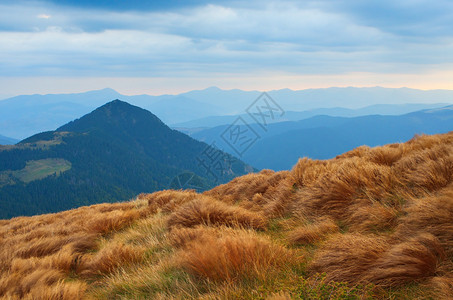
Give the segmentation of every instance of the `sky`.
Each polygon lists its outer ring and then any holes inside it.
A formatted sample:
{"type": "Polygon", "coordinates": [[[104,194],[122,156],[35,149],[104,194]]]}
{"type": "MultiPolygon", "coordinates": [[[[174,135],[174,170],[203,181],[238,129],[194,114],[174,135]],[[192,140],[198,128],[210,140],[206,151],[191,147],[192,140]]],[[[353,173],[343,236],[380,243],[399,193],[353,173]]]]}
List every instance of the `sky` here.
{"type": "Polygon", "coordinates": [[[38,0],[34,1],[14,0],[0,0],[0,97],[22,94],[79,92],[110,87],[124,94],[172,94],[215,86],[226,89],[262,90],[319,88],[335,86],[359,86],[409,87],[423,89],[453,89],[453,0],[366,0],[271,1],[267,0],[235,1],[206,1],[200,0],[168,1],[130,0],[38,0]]]}

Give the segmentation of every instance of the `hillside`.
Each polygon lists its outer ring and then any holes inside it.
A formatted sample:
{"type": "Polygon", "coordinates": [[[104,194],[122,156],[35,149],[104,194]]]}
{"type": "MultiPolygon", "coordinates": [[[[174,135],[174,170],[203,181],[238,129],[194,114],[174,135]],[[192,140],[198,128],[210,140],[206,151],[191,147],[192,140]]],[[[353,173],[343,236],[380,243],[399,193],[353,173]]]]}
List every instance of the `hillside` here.
{"type": "Polygon", "coordinates": [[[0,150],[0,218],[8,218],[21,215],[29,215],[61,211],[84,205],[106,202],[124,201],[144,192],[152,192],[170,187],[174,178],[179,179],[180,174],[190,175],[200,190],[204,190],[253,170],[253,168],[226,154],[218,151],[221,168],[213,165],[209,173],[199,159],[205,161],[203,152],[214,150],[207,145],[177,131],[171,129],[150,112],[121,101],[117,100],[104,105],[90,113],[61,127],[55,131],[41,133],[26,139],[14,146],[3,146],[0,150]]]}
{"type": "MultiPolygon", "coordinates": [[[[296,159],[304,156],[316,159],[328,159],[362,145],[374,146],[407,141],[416,134],[430,134],[445,133],[453,130],[453,106],[447,106],[442,108],[423,110],[398,116],[372,115],[348,118],[344,117],[316,116],[296,122],[284,122],[268,125],[265,132],[256,125],[252,125],[261,136],[254,145],[247,150],[241,158],[247,163],[261,169],[285,170],[290,169],[296,159]]],[[[227,125],[195,132],[191,136],[201,141],[208,143],[215,141],[217,146],[234,155],[234,150],[221,138],[222,132],[226,131],[227,125]]]]}
{"type": "Polygon", "coordinates": [[[376,148],[360,147],[330,160],[300,159],[290,171],[275,172],[267,170],[239,177],[202,194],[191,191],[168,190],[142,195],[130,202],[89,206],[55,214],[18,218],[0,221],[0,296],[9,299],[182,299],[187,298],[226,299],[451,299],[453,290],[453,132],[444,135],[418,136],[403,144],[392,144],[376,148]]]}

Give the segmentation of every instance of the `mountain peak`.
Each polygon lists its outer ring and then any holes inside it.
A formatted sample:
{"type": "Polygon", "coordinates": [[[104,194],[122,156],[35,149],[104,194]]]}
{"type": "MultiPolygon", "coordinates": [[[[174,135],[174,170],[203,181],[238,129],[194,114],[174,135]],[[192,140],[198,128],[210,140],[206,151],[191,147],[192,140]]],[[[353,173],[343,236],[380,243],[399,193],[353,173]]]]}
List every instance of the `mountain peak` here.
{"type": "Polygon", "coordinates": [[[111,88],[104,88],[102,89],[96,90],[85,92],[88,93],[103,93],[107,94],[107,93],[111,94],[115,94],[120,95],[117,91],[111,88]]]}
{"type": "Polygon", "coordinates": [[[100,107],[100,108],[105,107],[113,107],[117,106],[128,107],[135,107],[127,102],[117,99],[116,99],[107,103],[100,107]]]}
{"type": "Polygon", "coordinates": [[[123,131],[126,128],[131,131],[138,127],[147,128],[162,128],[169,129],[157,116],[146,110],[118,99],[116,99],[107,103],[88,114],[57,129],[57,131],[67,131],[84,132],[94,130],[101,130],[110,132],[114,132],[119,130],[123,131]]]}
{"type": "Polygon", "coordinates": [[[107,88],[100,89],[99,91],[112,92],[118,93],[117,92],[117,91],[111,88],[107,87],[107,88]]]}
{"type": "Polygon", "coordinates": [[[216,86],[213,86],[206,88],[205,91],[222,91],[222,89],[216,86]]]}

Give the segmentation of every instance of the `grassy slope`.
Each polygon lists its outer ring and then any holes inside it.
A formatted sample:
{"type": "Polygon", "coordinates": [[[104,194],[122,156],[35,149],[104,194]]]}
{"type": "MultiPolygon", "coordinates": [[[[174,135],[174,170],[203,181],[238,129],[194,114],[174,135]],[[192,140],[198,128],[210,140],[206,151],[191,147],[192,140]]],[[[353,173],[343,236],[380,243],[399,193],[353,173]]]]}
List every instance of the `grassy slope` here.
{"type": "Polygon", "coordinates": [[[291,171],[277,172],[268,171],[242,176],[203,194],[187,191],[166,191],[141,195],[134,201],[116,204],[102,204],[54,214],[0,221],[0,297],[34,299],[121,298],[130,299],[188,298],[341,299],[431,299],[448,298],[453,292],[453,133],[442,135],[417,137],[406,143],[374,148],[361,147],[328,161],[300,160],[291,171]]]}
{"type": "Polygon", "coordinates": [[[49,159],[35,160],[27,161],[26,165],[23,169],[15,171],[4,171],[0,172],[0,187],[4,185],[11,184],[15,183],[14,179],[18,179],[23,182],[28,183],[37,180],[42,179],[55,174],[58,176],[62,173],[71,169],[71,164],[69,161],[62,159],[54,159],[49,159]]]}
{"type": "Polygon", "coordinates": [[[12,172],[14,176],[18,178],[22,181],[27,183],[32,181],[41,179],[54,174],[60,175],[59,174],[68,170],[71,168],[71,163],[63,159],[44,159],[40,160],[35,160],[27,162],[24,169],[12,172]]]}

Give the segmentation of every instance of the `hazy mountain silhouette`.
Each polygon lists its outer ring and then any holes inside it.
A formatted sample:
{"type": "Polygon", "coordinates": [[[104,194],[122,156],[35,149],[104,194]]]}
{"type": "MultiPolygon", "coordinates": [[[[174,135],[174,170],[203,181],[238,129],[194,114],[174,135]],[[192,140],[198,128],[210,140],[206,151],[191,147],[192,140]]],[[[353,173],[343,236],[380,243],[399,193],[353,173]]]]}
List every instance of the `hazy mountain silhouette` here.
{"type": "Polygon", "coordinates": [[[18,140],[11,138],[1,135],[0,136],[0,145],[11,145],[16,143],[19,142],[18,140]]]}
{"type": "MultiPolygon", "coordinates": [[[[257,91],[227,90],[211,87],[211,88],[174,95],[162,95],[158,96],[144,95],[128,96],[122,95],[111,89],[106,89],[74,94],[28,95],[18,96],[0,101],[0,133],[13,138],[22,139],[42,131],[54,130],[59,126],[89,112],[110,100],[116,98],[151,111],[167,124],[175,124],[212,116],[244,114],[246,110],[262,92],[257,91]]],[[[419,104],[428,103],[453,103],[453,91],[443,90],[426,91],[410,89],[393,89],[374,87],[376,88],[342,88],[312,89],[296,91],[287,89],[272,91],[268,93],[287,113],[286,121],[297,120],[319,114],[324,114],[336,116],[355,116],[348,113],[348,109],[360,109],[366,107],[370,109],[361,112],[357,115],[373,114],[406,113],[427,107],[438,107],[438,105],[415,108],[400,106],[407,103],[419,104]],[[387,109],[369,106],[382,104],[399,106],[387,109]],[[305,112],[321,108],[328,110],[309,113],[305,112]]],[[[210,126],[220,125],[216,123],[210,126]]]]}
{"type": "MultiPolygon", "coordinates": [[[[328,108],[320,108],[304,111],[285,111],[284,115],[273,120],[269,120],[269,123],[274,123],[288,121],[296,121],[320,115],[325,115],[337,117],[353,117],[377,114],[380,115],[400,115],[426,109],[439,108],[445,107],[446,103],[420,104],[412,103],[414,104],[378,104],[357,109],[349,109],[340,107],[328,108]]],[[[230,115],[226,116],[222,115],[218,116],[212,116],[174,124],[170,124],[174,128],[182,128],[187,130],[193,128],[210,128],[218,126],[230,124],[239,116],[245,119],[249,119],[253,121],[246,113],[238,115],[230,115]]]]}

